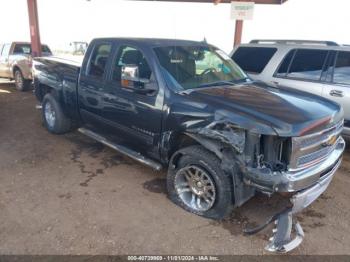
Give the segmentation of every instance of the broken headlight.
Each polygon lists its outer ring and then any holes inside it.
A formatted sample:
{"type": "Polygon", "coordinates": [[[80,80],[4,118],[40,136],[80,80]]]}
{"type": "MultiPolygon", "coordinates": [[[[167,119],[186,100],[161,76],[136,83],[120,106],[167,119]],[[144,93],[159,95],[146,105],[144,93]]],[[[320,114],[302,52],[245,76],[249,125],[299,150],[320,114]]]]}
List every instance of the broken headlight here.
{"type": "Polygon", "coordinates": [[[289,138],[266,135],[253,134],[248,132],[246,136],[246,158],[251,166],[255,168],[268,168],[274,171],[286,171],[290,160],[291,152],[291,139],[289,138]]]}

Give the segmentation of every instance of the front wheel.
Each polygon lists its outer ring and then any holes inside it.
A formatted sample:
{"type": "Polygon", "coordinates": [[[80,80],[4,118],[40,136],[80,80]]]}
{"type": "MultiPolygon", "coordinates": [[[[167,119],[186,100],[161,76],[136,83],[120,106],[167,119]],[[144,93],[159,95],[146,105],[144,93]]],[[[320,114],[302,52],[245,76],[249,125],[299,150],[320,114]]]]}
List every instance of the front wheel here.
{"type": "Polygon", "coordinates": [[[71,130],[71,123],[70,119],[65,116],[60,105],[52,94],[49,93],[44,96],[42,104],[42,116],[43,122],[48,131],[55,134],[62,134],[67,132],[71,130]]]}
{"type": "Polygon", "coordinates": [[[167,186],[170,199],[176,204],[188,211],[204,217],[215,219],[221,219],[228,215],[232,209],[232,181],[229,175],[223,172],[220,164],[220,160],[212,153],[201,146],[191,146],[180,150],[174,154],[181,156],[175,165],[175,167],[169,166],[167,178],[167,186]]]}

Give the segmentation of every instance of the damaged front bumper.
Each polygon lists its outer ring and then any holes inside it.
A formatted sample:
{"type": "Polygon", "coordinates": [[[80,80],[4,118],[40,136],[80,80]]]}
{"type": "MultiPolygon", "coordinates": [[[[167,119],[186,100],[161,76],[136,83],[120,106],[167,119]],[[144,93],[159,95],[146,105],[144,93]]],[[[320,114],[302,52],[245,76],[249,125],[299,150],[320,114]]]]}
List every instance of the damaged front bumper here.
{"type": "Polygon", "coordinates": [[[325,160],[318,164],[304,169],[294,171],[294,170],[283,172],[274,172],[267,168],[252,168],[248,167],[245,173],[245,179],[246,184],[256,187],[260,191],[269,193],[278,192],[296,192],[312,186],[322,180],[339,167],[342,154],[345,148],[345,142],[343,138],[339,137],[332,152],[325,160]]]}
{"type": "MultiPolygon", "coordinates": [[[[259,189],[267,191],[267,189],[277,192],[296,192],[290,199],[292,206],[281,213],[275,216],[257,230],[249,230],[255,233],[261,230],[271,222],[274,221],[276,225],[276,228],[272,230],[274,235],[270,238],[270,243],[266,246],[266,250],[273,252],[288,252],[300,245],[304,237],[304,233],[300,225],[297,221],[293,221],[293,214],[298,213],[315,201],[328,187],[336,171],[341,163],[341,157],[345,147],[345,141],[340,137],[337,142],[334,150],[330,156],[322,163],[315,167],[295,173],[285,173],[283,179],[277,180],[281,183],[267,185],[266,182],[263,186],[259,185],[259,189]],[[292,234],[295,234],[294,238],[291,238],[292,234]]],[[[250,183],[259,183],[256,180],[250,183]]]]}
{"type": "Polygon", "coordinates": [[[279,252],[283,253],[288,252],[299,246],[303,240],[304,236],[304,233],[301,226],[297,221],[293,221],[293,214],[297,213],[301,211],[308,206],[318,198],[328,187],[335,173],[341,162],[341,160],[339,160],[336,165],[313,186],[298,192],[290,199],[293,206],[289,209],[279,215],[275,221],[276,227],[273,231],[274,234],[272,238],[270,238],[270,243],[266,246],[266,250],[273,252],[279,252]],[[293,232],[295,236],[292,240],[291,236],[293,232]]]}
{"type": "Polygon", "coordinates": [[[336,171],[340,165],[341,163],[341,159],[339,159],[334,166],[328,173],[321,177],[317,183],[311,187],[300,191],[294,195],[291,199],[292,205],[293,203],[292,213],[296,213],[299,212],[308,206],[318,198],[328,187],[336,171]]]}

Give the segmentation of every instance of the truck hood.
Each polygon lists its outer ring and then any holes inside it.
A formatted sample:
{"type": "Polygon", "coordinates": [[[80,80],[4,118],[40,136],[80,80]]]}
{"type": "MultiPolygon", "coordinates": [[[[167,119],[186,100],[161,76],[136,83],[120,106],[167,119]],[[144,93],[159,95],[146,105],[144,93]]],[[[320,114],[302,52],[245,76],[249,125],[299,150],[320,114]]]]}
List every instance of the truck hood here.
{"type": "Polygon", "coordinates": [[[276,135],[283,136],[302,136],[322,130],[335,124],[343,119],[343,112],[340,106],[333,102],[323,98],[304,92],[293,90],[285,87],[277,88],[269,86],[263,83],[256,82],[237,85],[225,86],[196,89],[188,94],[189,98],[199,103],[204,103],[214,111],[216,120],[221,120],[228,121],[245,129],[252,130],[264,134],[271,134],[271,128],[276,135]]]}

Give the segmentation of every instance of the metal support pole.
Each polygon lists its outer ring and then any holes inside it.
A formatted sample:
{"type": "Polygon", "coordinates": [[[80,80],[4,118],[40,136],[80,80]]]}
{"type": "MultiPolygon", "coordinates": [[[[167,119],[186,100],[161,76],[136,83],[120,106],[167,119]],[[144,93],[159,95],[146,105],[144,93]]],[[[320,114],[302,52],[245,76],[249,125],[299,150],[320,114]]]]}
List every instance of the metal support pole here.
{"type": "Polygon", "coordinates": [[[39,22],[37,6],[37,0],[27,0],[28,10],[29,20],[30,30],[31,44],[32,52],[32,56],[35,57],[41,56],[41,43],[40,39],[39,22]]]}
{"type": "Polygon", "coordinates": [[[235,27],[234,43],[234,47],[235,47],[241,43],[242,38],[243,24],[243,20],[236,20],[235,27]]]}

